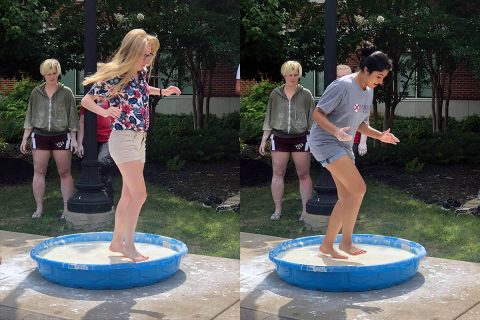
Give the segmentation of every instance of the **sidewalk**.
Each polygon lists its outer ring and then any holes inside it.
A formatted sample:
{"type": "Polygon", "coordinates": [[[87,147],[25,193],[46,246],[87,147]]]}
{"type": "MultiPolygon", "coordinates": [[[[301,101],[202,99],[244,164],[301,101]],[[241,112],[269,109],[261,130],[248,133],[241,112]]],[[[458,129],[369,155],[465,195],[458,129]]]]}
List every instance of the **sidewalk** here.
{"type": "Polygon", "coordinates": [[[460,261],[428,257],[421,261],[418,274],[406,283],[388,289],[354,293],[332,293],[302,289],[288,284],[280,279],[274,271],[274,264],[268,260],[269,249],[288,239],[248,233],[241,233],[241,264],[240,268],[241,320],[308,319],[337,320],[357,319],[368,320],[383,320],[387,319],[404,320],[454,320],[471,320],[480,319],[480,264],[460,261]]]}
{"type": "Polygon", "coordinates": [[[150,286],[123,290],[89,290],[69,288],[54,284],[44,279],[36,269],[36,264],[29,256],[30,248],[46,238],[41,236],[4,231],[0,231],[0,253],[3,257],[3,263],[0,267],[0,320],[19,319],[37,320],[50,319],[86,319],[91,320],[106,319],[215,319],[222,320],[239,319],[239,261],[237,260],[189,254],[183,258],[179,271],[170,279],[150,286]]]}

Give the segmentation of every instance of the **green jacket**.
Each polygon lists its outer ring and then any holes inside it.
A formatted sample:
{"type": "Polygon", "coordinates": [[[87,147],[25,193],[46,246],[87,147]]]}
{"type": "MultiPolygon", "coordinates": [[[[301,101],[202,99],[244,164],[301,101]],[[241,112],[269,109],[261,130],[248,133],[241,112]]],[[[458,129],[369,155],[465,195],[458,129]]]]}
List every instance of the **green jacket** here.
{"type": "Polygon", "coordinates": [[[297,84],[297,90],[289,101],[284,92],[284,84],[272,91],[269,99],[264,122],[263,130],[274,130],[283,134],[290,135],[298,135],[308,132],[311,128],[313,119],[312,118],[313,112],[315,107],[314,100],[310,91],[302,86],[297,84]]]}
{"type": "Polygon", "coordinates": [[[79,119],[77,113],[75,99],[72,90],[60,83],[59,83],[56,91],[50,99],[45,90],[45,83],[43,83],[34,88],[30,97],[24,124],[24,128],[34,128],[49,132],[54,132],[79,131],[79,119]]]}

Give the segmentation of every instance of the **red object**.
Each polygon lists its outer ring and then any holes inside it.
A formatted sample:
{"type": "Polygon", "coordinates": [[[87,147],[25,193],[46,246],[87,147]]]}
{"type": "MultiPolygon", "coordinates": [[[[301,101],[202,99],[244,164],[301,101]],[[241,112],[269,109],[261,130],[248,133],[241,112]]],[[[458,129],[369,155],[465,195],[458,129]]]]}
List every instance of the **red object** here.
{"type": "Polygon", "coordinates": [[[360,142],[361,137],[361,133],[357,131],[354,138],[354,144],[359,144],[360,142]]]}
{"type": "MultiPolygon", "coordinates": [[[[97,142],[104,143],[108,142],[110,134],[112,130],[111,125],[113,118],[109,117],[105,117],[98,115],[97,116],[97,142]]],[[[84,110],[83,106],[80,106],[80,115],[84,115],[84,110]]],[[[108,101],[107,101],[106,105],[102,105],[103,108],[108,108],[108,101]]]]}

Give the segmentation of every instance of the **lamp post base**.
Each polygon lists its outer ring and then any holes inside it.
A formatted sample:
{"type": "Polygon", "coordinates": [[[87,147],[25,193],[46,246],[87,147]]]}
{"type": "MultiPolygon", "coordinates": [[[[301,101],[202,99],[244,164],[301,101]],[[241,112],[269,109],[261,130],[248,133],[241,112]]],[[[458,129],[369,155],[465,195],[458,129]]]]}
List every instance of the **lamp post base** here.
{"type": "Polygon", "coordinates": [[[113,206],[109,212],[91,213],[87,213],[67,212],[65,217],[68,227],[75,229],[79,229],[83,231],[94,231],[105,228],[113,226],[114,216],[115,212],[113,206]]]}

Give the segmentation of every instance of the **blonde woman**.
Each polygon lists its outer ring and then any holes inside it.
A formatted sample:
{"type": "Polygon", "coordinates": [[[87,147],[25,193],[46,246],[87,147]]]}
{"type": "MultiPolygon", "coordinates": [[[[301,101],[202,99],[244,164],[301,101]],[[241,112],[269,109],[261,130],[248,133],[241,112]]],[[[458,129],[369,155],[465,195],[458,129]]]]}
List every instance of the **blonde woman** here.
{"type": "Polygon", "coordinates": [[[176,86],[171,86],[166,89],[161,89],[149,86],[147,68],[153,65],[154,59],[160,46],[157,37],[147,34],[143,29],[134,29],[127,33],[111,61],[100,65],[96,73],[85,79],[83,85],[94,84],[82,100],[83,107],[95,113],[105,117],[111,117],[112,123],[112,130],[109,140],[109,151],[121,173],[123,182],[120,200],[116,208],[114,233],[109,249],[114,252],[118,252],[135,262],[149,259],[137,251],[134,242],[134,234],[141,208],[146,200],[147,194],[143,174],[145,159],[145,143],[149,122],[149,94],[167,96],[173,94],[180,95],[180,91],[176,86]],[[108,103],[107,109],[101,106],[108,103]],[[100,101],[98,105],[95,100],[100,101]]]}
{"type": "Polygon", "coordinates": [[[28,138],[31,137],[31,143],[34,171],[32,187],[36,205],[32,218],[41,218],[43,211],[43,204],[45,189],[45,176],[50,156],[53,155],[61,181],[61,189],[64,205],[64,210],[60,218],[64,218],[67,208],[67,202],[73,193],[73,179],[71,173],[71,163],[72,151],[76,152],[77,146],[76,133],[79,128],[79,121],[76,109],[75,99],[71,89],[58,82],[61,71],[60,63],[54,59],[46,59],[40,66],[40,72],[46,81],[34,88],[30,97],[24,124],[24,135],[19,149],[24,155],[27,151],[28,138]]]}
{"type": "Polygon", "coordinates": [[[282,213],[282,202],[284,190],[284,177],[289,159],[291,154],[299,179],[302,204],[302,213],[299,220],[303,222],[303,216],[306,212],[306,203],[312,196],[312,183],[310,175],[310,162],[311,158],[307,141],[308,132],[312,125],[312,115],[314,108],[314,100],[310,91],[298,83],[302,75],[302,66],[296,61],[286,61],[281,68],[281,73],[286,83],[273,90],[269,99],[263,127],[264,132],[259,150],[260,155],[265,155],[266,142],[269,138],[271,142],[272,167],[273,171],[271,189],[275,210],[269,219],[274,220],[279,220],[282,213]]]}

